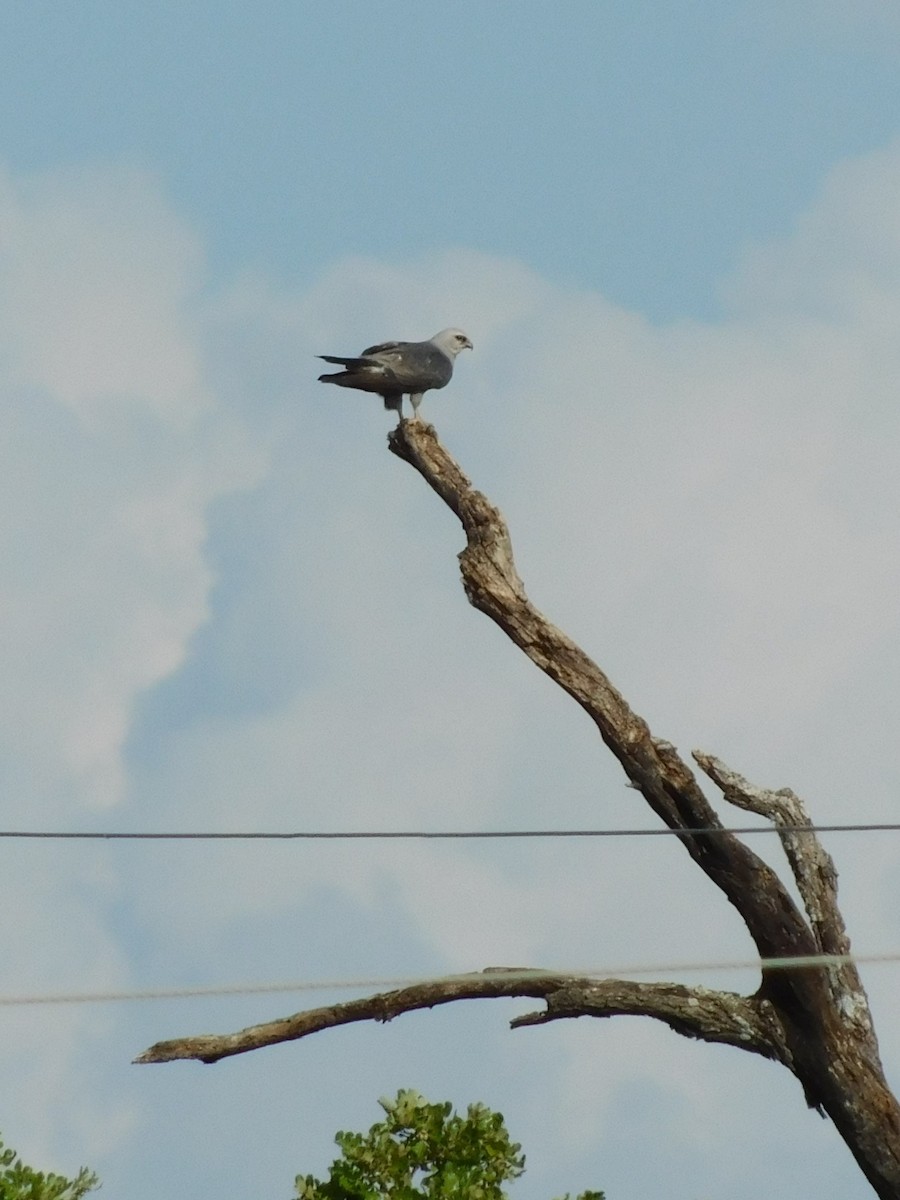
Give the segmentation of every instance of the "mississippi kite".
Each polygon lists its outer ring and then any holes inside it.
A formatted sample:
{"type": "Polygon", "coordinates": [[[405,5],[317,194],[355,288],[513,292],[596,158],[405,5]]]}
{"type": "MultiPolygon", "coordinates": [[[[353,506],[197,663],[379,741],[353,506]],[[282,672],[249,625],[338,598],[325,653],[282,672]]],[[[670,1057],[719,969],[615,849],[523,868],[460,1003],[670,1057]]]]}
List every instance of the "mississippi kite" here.
{"type": "Polygon", "coordinates": [[[402,419],[402,397],[409,394],[414,419],[418,419],[418,408],[426,391],[444,387],[452,378],[454,359],[463,348],[473,349],[471,340],[460,329],[448,328],[424,342],[388,342],[369,347],[355,357],[318,356],[325,361],[342,365],[346,370],[319,376],[320,381],[379,394],[383,397],[385,409],[395,409],[402,419]]]}

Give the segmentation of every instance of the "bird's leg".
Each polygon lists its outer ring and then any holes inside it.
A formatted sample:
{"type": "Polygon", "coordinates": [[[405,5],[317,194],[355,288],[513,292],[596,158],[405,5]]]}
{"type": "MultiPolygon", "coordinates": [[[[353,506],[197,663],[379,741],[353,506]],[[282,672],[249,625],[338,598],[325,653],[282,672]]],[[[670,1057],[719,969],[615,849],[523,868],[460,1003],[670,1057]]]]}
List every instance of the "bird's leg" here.
{"type": "Polygon", "coordinates": [[[419,419],[418,412],[418,408],[423,398],[424,393],[410,394],[410,400],[413,411],[412,415],[412,419],[418,421],[419,419]]]}

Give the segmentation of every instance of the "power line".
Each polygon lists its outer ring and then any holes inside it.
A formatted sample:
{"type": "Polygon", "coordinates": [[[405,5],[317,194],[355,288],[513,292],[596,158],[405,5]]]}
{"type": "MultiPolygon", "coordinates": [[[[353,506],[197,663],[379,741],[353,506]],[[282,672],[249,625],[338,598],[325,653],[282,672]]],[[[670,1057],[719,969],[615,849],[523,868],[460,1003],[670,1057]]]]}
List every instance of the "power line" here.
{"type": "Polygon", "coordinates": [[[810,969],[846,965],[883,965],[900,963],[900,950],[882,954],[842,955],[830,954],[717,961],[644,964],[600,968],[522,969],[492,968],[483,971],[435,976],[414,976],[308,981],[265,982],[124,991],[0,995],[0,1007],[145,1001],[152,1000],[190,999],[273,993],[361,990],[380,991],[440,983],[464,983],[495,974],[510,982],[522,982],[559,977],[600,980],[645,975],[670,975],[714,971],[810,969]]]}
{"type": "Polygon", "coordinates": [[[712,836],[724,833],[741,836],[758,834],[789,833],[819,834],[824,833],[900,832],[900,823],[872,822],[808,825],[776,825],[733,827],[708,826],[674,830],[667,827],[628,829],[546,829],[542,830],[382,831],[207,831],[193,832],[61,831],[28,831],[10,830],[0,831],[0,839],[73,840],[154,840],[158,841],[257,840],[479,840],[561,838],[604,838],[674,836],[712,836]]]}

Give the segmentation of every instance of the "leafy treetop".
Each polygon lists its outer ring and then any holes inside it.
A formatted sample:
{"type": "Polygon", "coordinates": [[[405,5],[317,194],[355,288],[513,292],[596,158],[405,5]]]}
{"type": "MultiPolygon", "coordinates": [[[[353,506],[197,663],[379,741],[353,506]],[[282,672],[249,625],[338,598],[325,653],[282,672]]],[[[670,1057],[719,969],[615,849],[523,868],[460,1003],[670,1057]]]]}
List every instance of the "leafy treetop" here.
{"type": "MultiPolygon", "coordinates": [[[[520,1145],[511,1141],[502,1116],[479,1103],[469,1105],[465,1118],[453,1112],[450,1102],[431,1104],[414,1090],[401,1090],[395,1099],[379,1099],[387,1118],[371,1127],[367,1134],[340,1132],[334,1138],[343,1155],[332,1164],[327,1182],[309,1175],[297,1177],[295,1183],[298,1200],[498,1200],[507,1200],[502,1184],[523,1175],[525,1161],[520,1145]]],[[[604,1200],[602,1191],[582,1192],[575,1200],[604,1200]]],[[[568,1194],[559,1200],[572,1200],[568,1194]]]]}
{"type": "Polygon", "coordinates": [[[39,1172],[23,1163],[14,1150],[5,1146],[0,1138],[0,1200],[80,1200],[99,1185],[97,1176],[83,1167],[75,1178],[71,1179],[52,1173],[39,1172]]]}

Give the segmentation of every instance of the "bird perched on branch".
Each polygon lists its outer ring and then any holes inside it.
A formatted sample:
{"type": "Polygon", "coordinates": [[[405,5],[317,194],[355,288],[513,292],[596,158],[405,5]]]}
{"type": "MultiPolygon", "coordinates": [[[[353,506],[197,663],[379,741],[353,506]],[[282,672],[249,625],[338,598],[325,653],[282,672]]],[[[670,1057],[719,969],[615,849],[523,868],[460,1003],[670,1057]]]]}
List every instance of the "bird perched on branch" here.
{"type": "Polygon", "coordinates": [[[318,356],[325,361],[343,366],[343,371],[319,376],[320,381],[382,395],[386,409],[395,409],[402,420],[402,397],[409,394],[414,419],[418,419],[418,408],[426,391],[444,387],[451,380],[455,358],[461,350],[474,347],[469,338],[460,329],[448,328],[424,342],[387,342],[369,347],[356,357],[318,356]]]}

